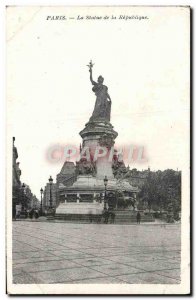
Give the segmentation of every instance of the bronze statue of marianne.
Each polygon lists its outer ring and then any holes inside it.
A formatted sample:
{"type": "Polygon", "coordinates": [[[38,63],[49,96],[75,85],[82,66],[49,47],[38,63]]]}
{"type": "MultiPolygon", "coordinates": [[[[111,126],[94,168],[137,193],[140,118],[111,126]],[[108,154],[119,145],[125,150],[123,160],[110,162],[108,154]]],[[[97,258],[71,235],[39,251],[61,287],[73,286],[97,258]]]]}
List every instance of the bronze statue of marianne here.
{"type": "Polygon", "coordinates": [[[105,121],[110,121],[111,105],[111,99],[108,93],[108,89],[107,86],[103,85],[104,78],[101,76],[98,77],[98,82],[93,81],[92,74],[92,68],[93,66],[92,61],[88,64],[90,75],[90,80],[93,86],[93,88],[92,89],[96,96],[96,101],[93,113],[90,119],[90,121],[94,121],[98,120],[105,121]]]}

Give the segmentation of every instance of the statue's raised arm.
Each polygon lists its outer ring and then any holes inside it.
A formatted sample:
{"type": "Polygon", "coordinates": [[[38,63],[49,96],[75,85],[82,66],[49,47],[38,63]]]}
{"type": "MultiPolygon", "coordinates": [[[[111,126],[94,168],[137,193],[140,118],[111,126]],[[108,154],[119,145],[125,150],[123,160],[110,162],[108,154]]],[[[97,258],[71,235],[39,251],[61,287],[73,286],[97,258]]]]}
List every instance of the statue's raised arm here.
{"type": "Polygon", "coordinates": [[[93,85],[94,85],[98,84],[94,81],[93,82],[92,73],[92,69],[94,64],[92,63],[92,59],[89,64],[90,65],[86,65],[89,67],[90,76],[90,80],[93,85]]]}
{"type": "Polygon", "coordinates": [[[92,72],[92,68],[89,69],[90,75],[90,80],[92,84],[92,85],[96,85],[97,84],[94,80],[93,82],[92,72]]]}

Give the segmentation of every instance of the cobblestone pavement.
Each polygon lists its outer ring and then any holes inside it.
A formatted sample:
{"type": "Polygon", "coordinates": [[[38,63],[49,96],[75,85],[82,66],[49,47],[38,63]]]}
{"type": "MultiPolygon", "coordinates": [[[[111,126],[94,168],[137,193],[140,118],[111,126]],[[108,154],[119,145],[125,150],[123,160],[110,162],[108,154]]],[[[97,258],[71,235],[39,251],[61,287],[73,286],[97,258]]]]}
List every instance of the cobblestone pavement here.
{"type": "Polygon", "coordinates": [[[90,224],[57,223],[49,222],[33,222],[15,221],[13,224],[13,282],[21,284],[42,283],[112,283],[135,284],[139,283],[164,284],[173,284],[180,283],[180,224],[176,225],[162,225],[146,224],[134,225],[90,224]]]}

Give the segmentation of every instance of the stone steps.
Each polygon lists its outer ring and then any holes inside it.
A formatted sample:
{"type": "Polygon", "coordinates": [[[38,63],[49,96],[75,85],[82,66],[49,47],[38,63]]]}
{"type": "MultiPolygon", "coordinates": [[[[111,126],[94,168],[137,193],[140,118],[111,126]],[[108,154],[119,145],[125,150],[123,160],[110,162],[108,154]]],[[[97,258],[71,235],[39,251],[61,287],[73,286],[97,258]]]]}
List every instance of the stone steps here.
{"type": "Polygon", "coordinates": [[[60,214],[56,214],[55,217],[56,220],[62,220],[66,222],[81,223],[100,223],[101,221],[101,215],[92,216],[92,218],[91,219],[90,215],[84,215],[80,214],[78,215],[74,215],[68,214],[70,215],[63,214],[65,215],[60,214]]]}
{"type": "MultiPolygon", "coordinates": [[[[124,210],[115,210],[115,222],[118,223],[132,223],[137,222],[136,217],[137,213],[136,211],[124,210]]],[[[140,222],[153,222],[155,221],[154,217],[150,214],[145,214],[147,215],[141,214],[141,217],[140,222]]]]}
{"type": "MultiPolygon", "coordinates": [[[[94,215],[90,216],[89,214],[56,214],[55,217],[56,220],[62,220],[66,222],[82,223],[103,223],[104,221],[104,217],[103,219],[102,215],[94,215]]],[[[114,223],[117,224],[125,224],[136,223],[136,216],[128,214],[118,214],[116,211],[115,214],[116,214],[114,223]]],[[[153,222],[155,221],[153,217],[148,215],[146,216],[141,216],[141,223],[144,222],[153,222]]],[[[110,223],[110,218],[108,223],[110,223]]]]}

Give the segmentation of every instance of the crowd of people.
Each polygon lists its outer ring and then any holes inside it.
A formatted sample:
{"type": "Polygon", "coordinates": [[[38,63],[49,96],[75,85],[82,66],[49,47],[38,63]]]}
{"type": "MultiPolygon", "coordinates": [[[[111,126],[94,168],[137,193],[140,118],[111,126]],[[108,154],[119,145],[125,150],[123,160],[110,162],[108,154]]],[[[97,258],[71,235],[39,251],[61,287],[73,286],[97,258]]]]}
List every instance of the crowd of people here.
{"type": "Polygon", "coordinates": [[[39,210],[33,208],[29,210],[25,209],[22,211],[17,211],[15,217],[15,219],[21,219],[19,218],[28,219],[26,218],[34,219],[32,218],[38,219],[40,215],[40,214],[39,210]]]}

